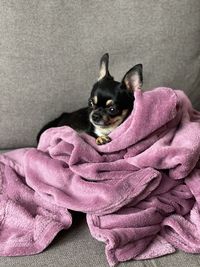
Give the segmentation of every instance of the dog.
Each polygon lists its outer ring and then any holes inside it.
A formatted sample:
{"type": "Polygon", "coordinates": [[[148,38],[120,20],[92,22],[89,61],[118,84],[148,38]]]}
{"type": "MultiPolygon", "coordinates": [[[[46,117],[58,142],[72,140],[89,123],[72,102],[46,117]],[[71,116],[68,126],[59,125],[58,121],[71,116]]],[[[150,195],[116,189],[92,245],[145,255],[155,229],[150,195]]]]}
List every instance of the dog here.
{"type": "Polygon", "coordinates": [[[88,106],[86,107],[70,113],[62,113],[59,117],[48,123],[41,129],[37,136],[37,141],[38,143],[42,133],[49,128],[64,126],[64,125],[69,126],[78,132],[84,132],[96,138],[97,145],[102,145],[111,141],[109,134],[121,124],[130,114],[133,109],[134,99],[134,90],[140,90],[143,83],[143,69],[142,64],[138,64],[131,68],[124,76],[121,82],[115,81],[113,77],[111,76],[108,68],[109,62],[109,56],[107,52],[102,57],[100,61],[100,67],[99,76],[96,82],[93,86],[88,102],[88,106]]]}

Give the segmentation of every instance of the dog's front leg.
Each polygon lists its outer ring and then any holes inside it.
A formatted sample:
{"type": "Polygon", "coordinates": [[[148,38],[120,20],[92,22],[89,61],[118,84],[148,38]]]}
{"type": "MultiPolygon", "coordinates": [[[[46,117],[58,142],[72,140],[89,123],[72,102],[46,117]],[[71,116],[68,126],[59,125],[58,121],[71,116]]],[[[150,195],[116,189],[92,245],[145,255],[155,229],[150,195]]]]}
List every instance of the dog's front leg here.
{"type": "Polygon", "coordinates": [[[98,145],[102,145],[110,142],[111,140],[111,138],[107,135],[103,135],[96,138],[96,144],[98,145]]]}

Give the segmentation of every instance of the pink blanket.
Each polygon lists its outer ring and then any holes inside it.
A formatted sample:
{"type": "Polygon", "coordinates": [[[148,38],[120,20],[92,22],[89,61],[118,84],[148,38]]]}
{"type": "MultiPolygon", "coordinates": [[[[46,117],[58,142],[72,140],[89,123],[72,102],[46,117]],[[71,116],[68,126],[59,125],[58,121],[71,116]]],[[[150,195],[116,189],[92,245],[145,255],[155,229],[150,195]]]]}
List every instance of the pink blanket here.
{"type": "Polygon", "coordinates": [[[52,128],[43,133],[38,148],[28,148],[16,150],[0,155],[0,256],[28,255],[38,253],[45,249],[60,230],[70,228],[72,220],[69,210],[81,211],[87,214],[87,222],[92,236],[106,244],[105,250],[108,262],[112,266],[122,261],[152,258],[174,252],[176,248],[191,253],[200,253],[200,247],[200,113],[193,109],[189,100],[182,91],[175,91],[169,88],[158,88],[148,92],[135,91],[135,98],[134,109],[126,121],[110,134],[112,141],[105,145],[97,146],[93,137],[84,134],[80,135],[68,127],[52,128]]]}

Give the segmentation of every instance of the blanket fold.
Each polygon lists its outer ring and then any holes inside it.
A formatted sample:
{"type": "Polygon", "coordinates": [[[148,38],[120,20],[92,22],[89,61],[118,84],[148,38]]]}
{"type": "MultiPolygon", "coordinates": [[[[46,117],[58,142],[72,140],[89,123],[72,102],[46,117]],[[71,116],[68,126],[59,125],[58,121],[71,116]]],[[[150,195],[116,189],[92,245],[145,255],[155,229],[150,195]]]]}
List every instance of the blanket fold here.
{"type": "Polygon", "coordinates": [[[44,250],[60,230],[70,228],[72,220],[69,210],[80,211],[87,214],[87,222],[92,236],[106,244],[105,249],[108,263],[112,266],[120,262],[132,259],[136,260],[152,258],[171,253],[178,249],[192,253],[200,252],[200,157],[200,112],[194,110],[187,96],[181,91],[168,88],[157,88],[151,91],[145,92],[139,91],[135,92],[134,108],[130,116],[116,129],[110,135],[112,141],[105,145],[97,146],[93,137],[83,134],[79,134],[67,126],[48,129],[42,135],[37,148],[27,148],[15,150],[0,155],[0,256],[28,255],[38,253],[44,250]]]}

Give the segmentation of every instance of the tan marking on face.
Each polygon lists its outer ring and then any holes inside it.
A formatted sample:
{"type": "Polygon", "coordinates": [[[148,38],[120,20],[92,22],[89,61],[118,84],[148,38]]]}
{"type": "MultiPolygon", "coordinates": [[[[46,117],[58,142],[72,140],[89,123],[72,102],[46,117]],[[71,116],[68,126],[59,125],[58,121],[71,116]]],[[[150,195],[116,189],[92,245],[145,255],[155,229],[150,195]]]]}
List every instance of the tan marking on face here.
{"type": "Polygon", "coordinates": [[[105,124],[108,123],[109,123],[109,117],[107,115],[103,115],[103,117],[102,118],[105,124]]]}
{"type": "Polygon", "coordinates": [[[94,104],[97,104],[98,100],[97,96],[94,96],[93,100],[94,104]]]}
{"type": "Polygon", "coordinates": [[[126,117],[128,113],[128,109],[126,109],[122,111],[122,116],[125,118],[126,117]]]}
{"type": "Polygon", "coordinates": [[[113,105],[113,101],[114,100],[110,99],[106,101],[106,106],[108,106],[113,105]]]}
{"type": "Polygon", "coordinates": [[[118,125],[124,120],[128,112],[127,108],[126,110],[123,110],[121,115],[117,116],[113,118],[109,118],[111,119],[109,121],[111,125],[115,125],[118,121],[120,123],[118,125]]]}

